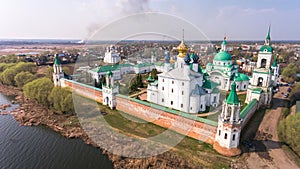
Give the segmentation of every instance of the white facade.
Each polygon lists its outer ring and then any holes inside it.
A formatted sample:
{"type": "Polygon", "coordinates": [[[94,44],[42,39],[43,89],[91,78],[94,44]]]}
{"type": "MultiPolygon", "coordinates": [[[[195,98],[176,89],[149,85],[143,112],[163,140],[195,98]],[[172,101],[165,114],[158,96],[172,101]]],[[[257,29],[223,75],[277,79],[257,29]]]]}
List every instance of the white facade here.
{"type": "Polygon", "coordinates": [[[106,83],[107,84],[103,85],[102,91],[103,95],[103,105],[105,105],[111,108],[112,109],[116,108],[116,103],[117,105],[116,99],[116,95],[118,92],[119,91],[118,86],[117,87],[114,83],[113,73],[110,71],[108,71],[106,75],[106,83]]]}
{"type": "MultiPolygon", "coordinates": [[[[272,89],[274,82],[272,79],[272,75],[277,75],[278,71],[277,69],[275,72],[275,67],[272,71],[271,66],[271,64],[273,52],[273,48],[270,44],[270,28],[265,43],[260,49],[258,56],[257,64],[252,73],[252,77],[250,81],[250,85],[247,91],[246,101],[244,102],[248,103],[252,100],[254,99],[258,99],[260,104],[266,105],[270,105],[272,98],[272,89]]],[[[273,77],[274,80],[277,80],[278,77],[273,77]]]]}
{"type": "Polygon", "coordinates": [[[53,74],[53,78],[54,86],[61,86],[61,82],[60,79],[63,78],[64,78],[64,74],[62,70],[62,67],[56,55],[55,60],[53,66],[54,71],[53,74]]]}
{"type": "MultiPolygon", "coordinates": [[[[194,70],[196,69],[196,66],[189,64],[190,60],[185,59],[190,59],[188,55],[184,59],[183,57],[186,53],[187,49],[183,41],[178,48],[179,54],[176,61],[174,69],[169,69],[169,61],[170,57],[166,58],[165,71],[158,75],[158,80],[153,83],[148,85],[147,94],[147,101],[154,103],[179,110],[184,112],[191,113],[197,113],[206,110],[206,106],[217,106],[219,103],[219,93],[218,89],[214,88],[205,88],[203,87],[205,80],[202,74],[194,70]]],[[[192,64],[196,64],[198,65],[196,61],[192,64]]]]}
{"type": "Polygon", "coordinates": [[[105,54],[104,61],[106,63],[110,63],[115,64],[120,62],[121,60],[121,56],[120,58],[119,52],[118,54],[115,48],[116,47],[112,45],[108,48],[107,49],[107,50],[105,54]]]}
{"type": "Polygon", "coordinates": [[[242,91],[247,90],[249,82],[249,79],[247,75],[238,72],[239,65],[235,64],[237,63],[232,61],[232,57],[231,56],[227,51],[226,43],[227,44],[225,38],[222,44],[222,47],[219,53],[215,55],[214,60],[213,58],[213,63],[208,63],[206,66],[206,71],[209,75],[210,80],[218,84],[219,84],[219,89],[222,90],[229,91],[230,89],[231,84],[235,81],[237,84],[237,89],[238,91],[242,91]]]}
{"type": "Polygon", "coordinates": [[[238,148],[239,144],[242,120],[240,118],[240,109],[241,105],[239,101],[238,102],[238,97],[235,90],[237,84],[233,83],[231,87],[232,87],[231,91],[227,99],[223,102],[222,111],[218,118],[218,126],[215,141],[218,142],[221,147],[228,148],[228,149],[233,148],[238,148]]]}
{"type": "Polygon", "coordinates": [[[100,66],[100,67],[89,70],[88,73],[90,74],[91,78],[98,82],[102,78],[100,77],[105,76],[107,71],[112,71],[114,80],[120,80],[123,74],[124,75],[125,75],[129,73],[134,73],[134,66],[130,64],[117,64],[115,65],[110,65],[100,66]]]}

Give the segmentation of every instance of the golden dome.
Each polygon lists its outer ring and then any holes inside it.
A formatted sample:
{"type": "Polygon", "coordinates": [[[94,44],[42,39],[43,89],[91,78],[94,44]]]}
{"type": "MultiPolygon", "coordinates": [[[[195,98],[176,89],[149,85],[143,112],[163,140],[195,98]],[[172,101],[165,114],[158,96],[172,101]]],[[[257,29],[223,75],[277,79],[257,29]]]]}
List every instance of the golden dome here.
{"type": "Polygon", "coordinates": [[[184,58],[186,56],[186,52],[189,50],[187,46],[185,45],[184,40],[184,31],[183,34],[182,40],[178,47],[177,46],[178,56],[184,58]]]}

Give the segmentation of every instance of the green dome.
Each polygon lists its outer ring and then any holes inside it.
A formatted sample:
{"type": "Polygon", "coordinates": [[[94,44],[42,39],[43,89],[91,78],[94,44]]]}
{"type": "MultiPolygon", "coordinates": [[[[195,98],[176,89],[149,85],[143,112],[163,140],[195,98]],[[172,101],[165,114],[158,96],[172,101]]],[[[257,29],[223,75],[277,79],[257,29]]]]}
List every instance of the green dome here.
{"type": "Polygon", "coordinates": [[[271,46],[263,45],[260,49],[261,52],[264,52],[266,49],[267,52],[271,52],[272,53],[273,52],[273,48],[271,46]]]}
{"type": "Polygon", "coordinates": [[[241,79],[244,81],[249,81],[250,80],[248,76],[244,74],[240,74],[241,79]]]}
{"type": "Polygon", "coordinates": [[[106,75],[108,76],[112,76],[114,74],[110,71],[107,71],[106,75]]]}
{"type": "Polygon", "coordinates": [[[215,55],[214,60],[221,61],[231,61],[232,59],[232,57],[229,53],[225,51],[222,51],[220,52],[215,55]]]}
{"type": "Polygon", "coordinates": [[[233,78],[235,79],[233,80],[238,82],[239,81],[243,81],[241,77],[240,76],[236,76],[233,78]]]}
{"type": "Polygon", "coordinates": [[[209,64],[208,62],[206,66],[209,67],[207,66],[212,66],[212,63],[209,62],[209,64]]]}
{"type": "Polygon", "coordinates": [[[241,81],[249,81],[250,80],[248,76],[242,73],[238,73],[235,77],[234,75],[234,81],[238,81],[236,82],[241,81]]]}

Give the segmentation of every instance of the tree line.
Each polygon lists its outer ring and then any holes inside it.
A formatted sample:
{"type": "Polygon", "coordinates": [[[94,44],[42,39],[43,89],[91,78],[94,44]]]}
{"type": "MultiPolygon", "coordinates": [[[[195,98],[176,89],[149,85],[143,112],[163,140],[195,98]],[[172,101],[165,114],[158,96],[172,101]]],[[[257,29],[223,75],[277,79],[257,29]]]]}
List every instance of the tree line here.
{"type": "Polygon", "coordinates": [[[295,115],[290,115],[285,119],[281,121],[280,122],[278,126],[278,134],[281,140],[285,142],[289,147],[293,149],[293,151],[297,153],[299,157],[300,153],[300,143],[299,145],[300,139],[300,133],[299,135],[300,129],[300,113],[299,113],[295,115]]]}
{"type": "MultiPolygon", "coordinates": [[[[17,87],[23,90],[24,94],[26,97],[37,101],[38,103],[53,109],[59,112],[63,113],[67,113],[74,112],[74,109],[72,96],[72,92],[67,89],[58,87],[54,87],[52,80],[53,67],[51,67],[46,70],[45,74],[37,74],[38,68],[35,63],[28,62],[22,62],[18,61],[15,57],[0,57],[0,83],[6,85],[17,87]]],[[[67,66],[64,70],[68,72],[67,66]]]]}
{"type": "Polygon", "coordinates": [[[67,88],[56,87],[55,88],[53,83],[49,78],[45,77],[44,78],[40,78],[28,83],[23,87],[24,95],[28,98],[35,100],[39,103],[44,105],[45,106],[50,107],[62,113],[72,113],[74,112],[74,108],[72,96],[72,92],[67,88]]]}

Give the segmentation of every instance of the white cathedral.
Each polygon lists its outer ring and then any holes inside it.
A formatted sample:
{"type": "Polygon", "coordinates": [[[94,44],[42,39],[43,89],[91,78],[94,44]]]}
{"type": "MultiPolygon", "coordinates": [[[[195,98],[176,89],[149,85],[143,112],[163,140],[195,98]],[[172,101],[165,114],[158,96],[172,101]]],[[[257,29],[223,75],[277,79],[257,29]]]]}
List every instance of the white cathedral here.
{"type": "Polygon", "coordinates": [[[158,80],[153,82],[148,85],[147,92],[147,101],[161,105],[179,110],[188,113],[195,113],[202,112],[206,110],[206,106],[213,106],[215,107],[219,105],[219,101],[220,95],[218,87],[217,89],[217,84],[207,79],[205,79],[198,64],[199,57],[193,53],[189,56],[187,47],[184,43],[184,38],[181,42],[177,49],[178,53],[177,58],[174,69],[171,69],[170,62],[170,57],[168,53],[165,58],[166,63],[164,65],[164,72],[158,75],[158,80]]]}
{"type": "Polygon", "coordinates": [[[115,46],[111,45],[112,46],[108,47],[105,53],[104,62],[107,63],[115,64],[120,62],[121,61],[121,57],[120,57],[119,53],[117,53],[115,46]]]}
{"type": "Polygon", "coordinates": [[[214,56],[213,63],[208,63],[206,66],[206,71],[209,75],[210,80],[219,84],[219,89],[222,90],[229,91],[231,87],[231,85],[234,81],[236,84],[236,90],[239,91],[243,91],[247,90],[249,83],[249,78],[247,75],[238,72],[238,67],[237,63],[232,61],[232,57],[228,52],[226,46],[227,44],[226,39],[225,37],[221,45],[221,50],[214,56]]]}

